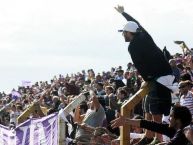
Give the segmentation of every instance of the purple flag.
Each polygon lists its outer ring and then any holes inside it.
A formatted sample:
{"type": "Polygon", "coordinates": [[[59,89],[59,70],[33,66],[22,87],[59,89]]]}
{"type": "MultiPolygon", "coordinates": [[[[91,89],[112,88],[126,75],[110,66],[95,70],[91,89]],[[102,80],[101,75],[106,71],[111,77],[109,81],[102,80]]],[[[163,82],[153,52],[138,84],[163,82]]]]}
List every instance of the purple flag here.
{"type": "Polygon", "coordinates": [[[14,145],[15,143],[15,134],[13,130],[9,130],[9,128],[2,125],[0,125],[0,145],[14,145]]]}
{"type": "Polygon", "coordinates": [[[0,145],[57,145],[58,143],[58,114],[51,114],[51,115],[38,119],[30,119],[26,121],[18,126],[17,126],[15,130],[10,130],[9,128],[2,125],[0,125],[0,145]]]}
{"type": "Polygon", "coordinates": [[[58,115],[56,114],[51,114],[51,115],[38,119],[30,119],[26,121],[20,125],[16,128],[16,145],[57,145],[58,143],[58,115]]]}
{"type": "Polygon", "coordinates": [[[16,99],[21,97],[21,94],[20,93],[16,91],[12,91],[11,93],[12,95],[12,99],[16,100],[18,100],[16,99]]]}
{"type": "Polygon", "coordinates": [[[25,80],[23,81],[22,82],[22,86],[25,87],[31,87],[32,85],[31,86],[31,81],[27,81],[25,80]]]}

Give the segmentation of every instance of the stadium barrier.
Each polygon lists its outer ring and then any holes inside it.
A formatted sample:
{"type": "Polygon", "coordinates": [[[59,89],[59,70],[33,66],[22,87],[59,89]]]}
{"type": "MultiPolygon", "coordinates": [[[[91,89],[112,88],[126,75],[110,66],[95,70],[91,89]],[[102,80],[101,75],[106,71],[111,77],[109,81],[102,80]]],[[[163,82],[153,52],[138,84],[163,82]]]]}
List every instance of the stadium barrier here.
{"type": "Polygon", "coordinates": [[[57,145],[58,143],[58,115],[59,114],[55,113],[41,118],[35,119],[29,119],[22,123],[18,125],[15,129],[11,129],[11,130],[7,127],[0,125],[0,144],[3,145],[47,145],[57,145]]]}
{"type": "MultiPolygon", "coordinates": [[[[126,117],[130,117],[130,114],[134,107],[147,95],[150,89],[151,85],[150,83],[146,82],[142,85],[142,86],[139,91],[130,98],[121,108],[121,115],[125,116],[126,117]]],[[[127,125],[122,126],[120,130],[120,145],[130,145],[130,135],[129,137],[130,131],[130,127],[127,123],[127,125]]]]}

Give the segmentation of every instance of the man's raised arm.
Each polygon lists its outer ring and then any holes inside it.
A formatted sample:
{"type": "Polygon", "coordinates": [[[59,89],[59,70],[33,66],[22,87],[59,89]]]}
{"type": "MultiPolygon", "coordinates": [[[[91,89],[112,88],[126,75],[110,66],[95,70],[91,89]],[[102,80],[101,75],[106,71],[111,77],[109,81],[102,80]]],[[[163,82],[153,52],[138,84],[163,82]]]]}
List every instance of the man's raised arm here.
{"type": "Polygon", "coordinates": [[[141,30],[145,31],[145,30],[140,24],[138,21],[128,14],[124,12],[124,7],[122,6],[117,5],[119,6],[115,7],[114,7],[117,11],[123,15],[127,21],[132,21],[136,22],[141,30]]]}

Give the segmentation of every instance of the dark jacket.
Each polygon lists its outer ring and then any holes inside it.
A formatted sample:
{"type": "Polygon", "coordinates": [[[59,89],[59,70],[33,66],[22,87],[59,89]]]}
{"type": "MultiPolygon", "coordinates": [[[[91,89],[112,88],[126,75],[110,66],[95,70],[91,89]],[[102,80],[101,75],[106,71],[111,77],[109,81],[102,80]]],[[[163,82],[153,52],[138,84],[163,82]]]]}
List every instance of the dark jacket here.
{"type": "Polygon", "coordinates": [[[176,130],[175,129],[168,126],[168,124],[162,124],[151,121],[143,120],[141,120],[140,125],[141,128],[144,128],[152,131],[157,132],[161,134],[163,134],[169,137],[170,137],[170,141],[166,144],[169,145],[187,145],[189,142],[185,136],[182,129],[176,130]]]}
{"type": "Polygon", "coordinates": [[[136,68],[145,81],[149,81],[160,77],[161,76],[172,74],[172,71],[170,66],[168,62],[165,58],[163,53],[157,46],[154,42],[152,38],[146,31],[136,20],[126,13],[122,13],[125,18],[129,21],[133,21],[137,23],[139,26],[140,27],[139,32],[136,33],[131,41],[129,45],[128,50],[131,56],[133,62],[136,68]]]}

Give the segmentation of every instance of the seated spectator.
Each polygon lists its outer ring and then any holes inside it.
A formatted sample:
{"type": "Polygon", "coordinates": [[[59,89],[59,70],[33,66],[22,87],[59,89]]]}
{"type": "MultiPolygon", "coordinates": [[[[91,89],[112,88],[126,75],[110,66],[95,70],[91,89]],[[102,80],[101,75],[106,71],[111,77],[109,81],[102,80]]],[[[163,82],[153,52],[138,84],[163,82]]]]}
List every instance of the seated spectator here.
{"type": "Polygon", "coordinates": [[[192,124],[188,126],[184,129],[184,133],[186,137],[190,142],[188,145],[193,145],[193,124],[192,124]]]}
{"type": "Polygon", "coordinates": [[[99,82],[95,84],[96,89],[96,93],[98,97],[102,97],[103,98],[105,94],[105,92],[103,88],[103,83],[99,82]]]}

